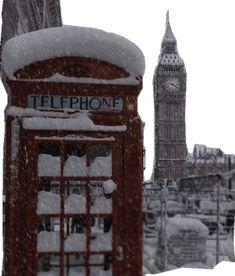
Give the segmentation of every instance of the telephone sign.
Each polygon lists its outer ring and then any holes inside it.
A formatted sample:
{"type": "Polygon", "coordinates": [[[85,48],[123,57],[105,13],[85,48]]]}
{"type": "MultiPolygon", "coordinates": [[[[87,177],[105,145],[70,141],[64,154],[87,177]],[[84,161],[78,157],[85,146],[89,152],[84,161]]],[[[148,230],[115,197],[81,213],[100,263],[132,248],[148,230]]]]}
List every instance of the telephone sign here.
{"type": "Polygon", "coordinates": [[[104,97],[100,96],[96,97],[90,96],[81,96],[49,95],[29,95],[28,98],[28,104],[27,104],[29,108],[40,109],[68,109],[88,111],[99,111],[114,112],[118,112],[122,111],[123,107],[123,99],[117,96],[115,97],[104,97]]]}

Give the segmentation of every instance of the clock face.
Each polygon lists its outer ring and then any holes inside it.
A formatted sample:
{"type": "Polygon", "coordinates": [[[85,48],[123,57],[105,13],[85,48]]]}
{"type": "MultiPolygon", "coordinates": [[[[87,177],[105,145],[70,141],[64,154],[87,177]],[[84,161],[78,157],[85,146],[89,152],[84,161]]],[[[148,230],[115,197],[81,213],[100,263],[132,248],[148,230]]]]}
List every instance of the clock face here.
{"type": "Polygon", "coordinates": [[[164,83],[164,86],[167,91],[172,92],[176,92],[180,90],[180,83],[179,79],[175,77],[171,77],[171,78],[166,79],[164,83]]]}

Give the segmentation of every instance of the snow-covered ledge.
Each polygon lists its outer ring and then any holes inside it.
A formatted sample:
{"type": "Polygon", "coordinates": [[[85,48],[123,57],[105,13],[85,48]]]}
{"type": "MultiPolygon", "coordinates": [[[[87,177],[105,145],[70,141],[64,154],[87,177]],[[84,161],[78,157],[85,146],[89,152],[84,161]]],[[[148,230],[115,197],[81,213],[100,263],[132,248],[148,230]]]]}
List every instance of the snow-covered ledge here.
{"type": "MultiPolygon", "coordinates": [[[[104,84],[123,85],[138,85],[140,81],[137,77],[132,74],[128,77],[124,78],[120,78],[109,80],[104,79],[88,78],[82,77],[84,78],[78,77],[74,77],[64,76],[58,73],[55,73],[55,74],[48,78],[40,79],[30,79],[31,81],[36,82],[52,82],[61,83],[59,82],[68,83],[78,83],[97,84],[104,84]]],[[[18,81],[25,81],[25,79],[21,79],[18,81]]]]}
{"type": "Polygon", "coordinates": [[[22,118],[23,124],[23,128],[26,129],[37,130],[35,129],[54,130],[78,130],[89,131],[124,132],[128,129],[126,125],[113,126],[101,125],[96,125],[89,117],[89,112],[77,112],[69,113],[74,110],[64,110],[64,112],[56,112],[42,111],[30,108],[23,108],[12,106],[7,108],[5,112],[7,116],[14,116],[22,118]]]}
{"type": "Polygon", "coordinates": [[[107,131],[122,132],[126,131],[127,127],[125,125],[119,126],[115,126],[97,125],[90,119],[86,113],[80,113],[80,116],[76,118],[42,118],[36,117],[24,118],[23,121],[23,128],[25,129],[38,130],[71,130],[78,131],[76,130],[89,131],[107,131]]]}
{"type": "Polygon", "coordinates": [[[143,53],[135,44],[123,37],[116,34],[106,32],[98,29],[82,27],[68,26],[60,27],[45,29],[34,32],[27,33],[13,38],[9,40],[4,44],[2,56],[2,60],[3,68],[8,78],[15,79],[14,73],[25,66],[36,62],[53,58],[73,56],[76,57],[89,57],[105,61],[118,66],[124,69],[131,74],[138,76],[143,76],[145,69],[145,61],[143,53]]]}

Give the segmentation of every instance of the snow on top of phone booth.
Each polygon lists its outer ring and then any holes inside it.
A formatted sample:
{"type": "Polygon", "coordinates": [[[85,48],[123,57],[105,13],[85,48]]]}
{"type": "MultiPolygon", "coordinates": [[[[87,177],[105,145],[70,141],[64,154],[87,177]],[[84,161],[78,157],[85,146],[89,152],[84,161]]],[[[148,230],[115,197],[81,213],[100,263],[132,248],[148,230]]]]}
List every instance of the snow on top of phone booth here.
{"type": "Polygon", "coordinates": [[[113,33],[109,33],[99,29],[73,26],[65,26],[39,30],[39,31],[27,33],[13,38],[9,40],[4,44],[2,56],[3,68],[8,78],[15,79],[14,73],[25,66],[40,61],[60,57],[72,57],[70,56],[87,57],[102,60],[120,67],[124,69],[131,74],[142,77],[145,70],[145,60],[142,52],[134,43],[123,37],[113,33]]]}

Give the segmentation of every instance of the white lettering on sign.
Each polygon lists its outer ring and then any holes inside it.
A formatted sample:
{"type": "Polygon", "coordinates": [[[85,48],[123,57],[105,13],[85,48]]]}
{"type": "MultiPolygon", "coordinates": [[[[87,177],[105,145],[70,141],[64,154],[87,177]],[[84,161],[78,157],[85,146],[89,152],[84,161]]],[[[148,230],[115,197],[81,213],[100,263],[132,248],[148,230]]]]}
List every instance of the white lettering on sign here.
{"type": "Polygon", "coordinates": [[[74,96],[44,95],[29,95],[28,98],[28,104],[27,104],[29,108],[40,109],[65,109],[82,110],[93,111],[118,112],[122,111],[123,107],[123,99],[120,97],[103,97],[81,96],[74,96]]]}

